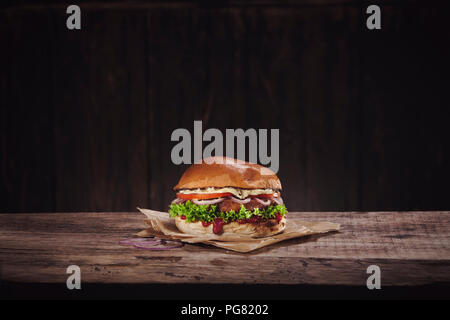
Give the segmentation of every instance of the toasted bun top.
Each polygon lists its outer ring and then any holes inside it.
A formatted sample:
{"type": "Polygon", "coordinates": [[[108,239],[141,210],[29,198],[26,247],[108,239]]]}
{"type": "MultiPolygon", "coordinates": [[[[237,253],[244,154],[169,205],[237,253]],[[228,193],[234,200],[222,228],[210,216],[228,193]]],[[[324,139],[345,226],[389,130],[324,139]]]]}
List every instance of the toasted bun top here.
{"type": "Polygon", "coordinates": [[[184,189],[192,189],[212,187],[230,187],[246,189],[273,189],[282,190],[281,182],[273,171],[265,167],[260,165],[226,157],[210,157],[203,160],[201,164],[193,164],[185,171],[178,183],[173,189],[175,190],[184,189]]]}

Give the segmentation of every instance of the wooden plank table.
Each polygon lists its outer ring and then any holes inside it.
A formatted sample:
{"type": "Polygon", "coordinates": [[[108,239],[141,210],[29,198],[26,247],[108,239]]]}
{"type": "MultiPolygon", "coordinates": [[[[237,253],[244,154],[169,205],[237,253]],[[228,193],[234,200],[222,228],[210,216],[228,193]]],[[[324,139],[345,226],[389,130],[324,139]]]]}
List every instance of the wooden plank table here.
{"type": "Polygon", "coordinates": [[[341,223],[341,232],[287,241],[249,253],[237,253],[205,245],[185,245],[181,248],[164,251],[150,251],[119,245],[120,240],[131,236],[144,227],[143,216],[137,212],[123,213],[107,213],[0,214],[0,280],[24,283],[65,283],[67,278],[66,269],[69,265],[80,265],[83,283],[147,284],[154,283],[179,283],[282,284],[331,285],[365,286],[368,275],[367,266],[375,264],[381,268],[382,286],[426,285],[439,283],[450,284],[450,211],[434,212],[313,212],[289,213],[289,219],[322,220],[341,223]]]}

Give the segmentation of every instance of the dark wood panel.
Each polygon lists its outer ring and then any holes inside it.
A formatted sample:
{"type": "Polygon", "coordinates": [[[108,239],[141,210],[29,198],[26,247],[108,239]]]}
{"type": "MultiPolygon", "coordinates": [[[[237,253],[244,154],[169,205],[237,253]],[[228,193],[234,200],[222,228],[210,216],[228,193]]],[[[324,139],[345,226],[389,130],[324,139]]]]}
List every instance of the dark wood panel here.
{"type": "Polygon", "coordinates": [[[149,80],[148,91],[149,125],[150,161],[151,165],[150,180],[151,187],[150,194],[152,207],[165,211],[175,195],[172,189],[177,182],[185,167],[173,165],[171,159],[171,149],[176,143],[170,143],[172,131],[178,128],[187,128],[193,136],[193,120],[202,120],[202,111],[207,105],[209,93],[207,89],[209,85],[208,62],[206,55],[207,45],[205,37],[206,25],[205,20],[198,11],[187,8],[180,8],[175,10],[165,9],[149,10],[147,16],[148,64],[148,74],[149,80]]]}
{"type": "Polygon", "coordinates": [[[53,211],[53,175],[52,104],[52,88],[48,85],[51,81],[52,38],[53,32],[49,12],[42,11],[37,14],[33,12],[19,12],[14,13],[6,12],[1,12],[0,18],[2,22],[1,33],[2,44],[1,71],[2,101],[1,105],[0,152],[1,156],[0,211],[6,212],[53,211]]]}
{"type": "Polygon", "coordinates": [[[170,135],[174,129],[183,127],[193,132],[193,120],[203,120],[204,128],[280,128],[280,175],[287,204],[291,210],[447,209],[449,204],[445,186],[450,175],[450,148],[446,138],[448,98],[446,93],[449,49],[444,4],[391,4],[382,6],[383,30],[366,31],[364,9],[354,2],[344,6],[312,5],[301,1],[293,5],[235,5],[231,7],[184,4],[155,4],[127,9],[123,5],[97,8],[92,4],[83,9],[83,30],[69,32],[65,27],[65,15],[60,6],[15,8],[2,11],[2,41],[8,49],[1,52],[2,69],[1,78],[1,211],[131,210],[138,205],[164,210],[175,194],[170,190],[186,167],[172,165],[170,135]]]}
{"type": "Polygon", "coordinates": [[[200,9],[152,10],[149,17],[150,97],[149,101],[151,112],[160,117],[160,130],[153,130],[153,144],[161,147],[161,157],[153,156],[162,163],[154,169],[152,182],[162,191],[155,193],[152,203],[161,203],[161,193],[166,204],[174,193],[165,191],[177,181],[180,169],[170,164],[170,148],[175,144],[168,144],[171,130],[183,126],[192,132],[193,120],[204,120],[204,128],[281,128],[281,163],[280,172],[288,205],[304,210],[357,207],[358,156],[356,144],[357,114],[353,112],[356,102],[356,48],[353,44],[356,36],[358,11],[354,8],[314,8],[306,10],[249,8],[245,9],[200,9]],[[321,22],[321,29],[309,23],[310,19],[321,22]]]}
{"type": "Polygon", "coordinates": [[[260,24],[262,29],[256,29],[253,34],[263,34],[252,41],[256,44],[248,58],[248,62],[252,67],[249,73],[252,80],[250,93],[247,100],[253,113],[251,126],[256,127],[280,128],[281,140],[280,156],[281,162],[279,175],[283,182],[286,201],[289,207],[301,210],[329,210],[333,208],[356,208],[358,203],[358,163],[356,131],[358,118],[354,111],[357,107],[357,58],[358,48],[355,44],[357,36],[359,14],[357,8],[352,7],[338,8],[315,7],[306,9],[266,9],[261,12],[260,24]]]}
{"type": "Polygon", "coordinates": [[[132,11],[122,12],[105,12],[97,10],[84,10],[83,15],[83,28],[79,31],[70,31],[59,26],[65,21],[55,14],[57,35],[55,43],[54,102],[55,106],[56,204],[57,209],[62,211],[83,208],[91,210],[116,210],[133,209],[137,206],[144,206],[148,204],[147,167],[148,169],[147,155],[146,83],[145,57],[146,53],[145,32],[145,16],[132,11]]]}
{"type": "Polygon", "coordinates": [[[450,104],[450,100],[447,93],[450,49],[449,45],[450,33],[445,21],[441,16],[444,7],[436,5],[408,7],[383,6],[383,29],[379,32],[365,31],[363,35],[361,100],[362,112],[362,210],[386,210],[427,208],[432,209],[444,208],[449,206],[444,186],[450,175],[448,161],[449,151],[446,109],[450,104]]]}

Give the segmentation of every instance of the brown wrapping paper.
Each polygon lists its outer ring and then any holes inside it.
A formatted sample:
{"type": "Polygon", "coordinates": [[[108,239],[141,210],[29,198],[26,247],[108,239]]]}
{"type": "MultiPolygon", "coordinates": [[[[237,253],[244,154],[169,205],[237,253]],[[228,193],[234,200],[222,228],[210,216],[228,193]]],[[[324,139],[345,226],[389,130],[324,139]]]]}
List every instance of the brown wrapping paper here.
{"type": "Polygon", "coordinates": [[[168,213],[145,209],[138,208],[138,210],[146,216],[145,222],[148,226],[148,228],[138,233],[137,236],[144,237],[150,237],[155,236],[166,239],[177,239],[183,242],[192,243],[203,243],[213,245],[225,249],[241,252],[248,252],[279,242],[290,239],[311,235],[324,233],[334,231],[339,231],[340,225],[335,223],[327,222],[312,222],[287,219],[286,229],[281,233],[272,236],[261,238],[249,238],[238,236],[205,235],[199,236],[186,234],[179,231],[175,224],[174,219],[169,218],[168,213]]]}

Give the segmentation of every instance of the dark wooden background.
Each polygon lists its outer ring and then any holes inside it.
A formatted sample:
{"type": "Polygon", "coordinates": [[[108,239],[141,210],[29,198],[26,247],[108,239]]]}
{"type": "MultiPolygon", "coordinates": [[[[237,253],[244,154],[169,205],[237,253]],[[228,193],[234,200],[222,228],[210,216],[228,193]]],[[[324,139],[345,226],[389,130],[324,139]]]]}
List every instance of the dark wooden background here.
{"type": "Polygon", "coordinates": [[[133,210],[137,206],[165,209],[174,195],[171,189],[185,168],[173,165],[170,160],[170,134],[175,128],[184,127],[192,131],[194,120],[204,120],[204,128],[280,128],[280,176],[284,189],[284,197],[290,210],[450,210],[449,182],[450,172],[448,135],[450,31],[448,24],[449,6],[440,1],[377,1],[382,10],[382,30],[370,31],[365,28],[367,1],[264,1],[236,1],[213,6],[207,2],[160,2],[156,1],[79,3],[82,10],[82,31],[69,31],[66,27],[66,5],[17,3],[2,8],[0,14],[1,67],[0,90],[0,212],[102,211],[133,210]]]}

